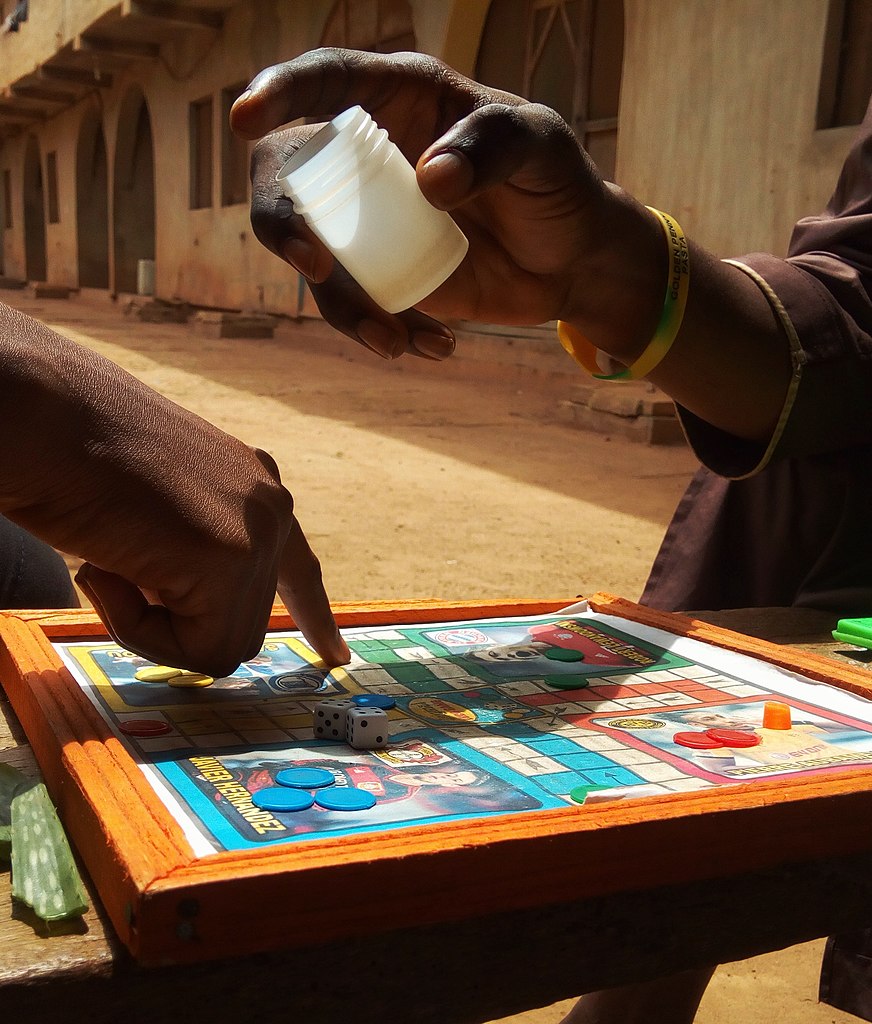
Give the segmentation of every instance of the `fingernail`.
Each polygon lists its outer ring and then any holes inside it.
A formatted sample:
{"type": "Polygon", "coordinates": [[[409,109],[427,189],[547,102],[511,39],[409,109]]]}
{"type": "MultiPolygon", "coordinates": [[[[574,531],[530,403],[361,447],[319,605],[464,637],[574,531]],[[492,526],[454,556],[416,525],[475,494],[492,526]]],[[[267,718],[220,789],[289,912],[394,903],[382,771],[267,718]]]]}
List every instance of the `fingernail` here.
{"type": "Polygon", "coordinates": [[[419,331],[412,334],[411,343],[416,352],[430,359],[439,361],[449,357],[455,351],[455,341],[453,337],[443,335],[433,332],[419,331]]]}
{"type": "Polygon", "coordinates": [[[454,151],[445,151],[437,154],[421,165],[422,185],[426,185],[426,194],[429,200],[436,205],[446,208],[453,206],[467,196],[473,186],[474,172],[469,160],[454,151]]]}
{"type": "Polygon", "coordinates": [[[281,250],[283,258],[308,281],[314,282],[314,253],[311,246],[297,239],[290,239],[283,244],[281,250]]]}
{"type": "Polygon", "coordinates": [[[237,97],[232,106],[235,107],[244,103],[245,103],[251,94],[251,89],[247,88],[237,97]]]}
{"type": "Polygon", "coordinates": [[[433,157],[427,160],[423,166],[428,170],[433,170],[444,171],[450,173],[455,173],[463,168],[465,162],[458,153],[451,151],[446,151],[437,154],[433,157]]]}
{"type": "Polygon", "coordinates": [[[369,320],[361,320],[357,326],[357,337],[364,345],[383,358],[388,359],[395,359],[405,351],[407,344],[406,338],[398,336],[396,332],[380,322],[369,320]]]}

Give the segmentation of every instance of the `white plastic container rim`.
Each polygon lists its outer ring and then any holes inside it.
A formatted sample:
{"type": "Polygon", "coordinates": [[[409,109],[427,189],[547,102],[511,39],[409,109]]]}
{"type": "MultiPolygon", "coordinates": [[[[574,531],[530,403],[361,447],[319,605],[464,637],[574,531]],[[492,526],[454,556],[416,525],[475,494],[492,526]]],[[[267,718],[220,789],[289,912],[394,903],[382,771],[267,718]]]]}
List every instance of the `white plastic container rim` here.
{"type": "Polygon", "coordinates": [[[343,112],[327,124],[287,160],[275,179],[314,233],[364,289],[384,309],[394,313],[413,306],[435,290],[458,266],[468,250],[468,242],[449,214],[430,205],[420,192],[413,167],[367,112],[357,105],[343,112]]]}

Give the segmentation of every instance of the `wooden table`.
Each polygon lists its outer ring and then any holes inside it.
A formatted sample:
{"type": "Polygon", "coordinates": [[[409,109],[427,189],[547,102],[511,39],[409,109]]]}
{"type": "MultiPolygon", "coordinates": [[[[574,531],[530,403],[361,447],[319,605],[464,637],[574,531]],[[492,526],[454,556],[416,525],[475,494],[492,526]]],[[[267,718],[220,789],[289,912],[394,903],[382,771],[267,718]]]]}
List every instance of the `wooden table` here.
{"type": "MultiPolygon", "coordinates": [[[[309,1024],[355,1022],[460,1024],[490,1020],[600,988],[704,964],[741,959],[832,933],[867,925],[872,919],[872,853],[798,863],[711,882],[679,885],[528,910],[500,913],[461,924],[403,930],[321,948],[235,959],[204,965],[139,969],[116,941],[91,889],[92,907],[79,926],[51,936],[11,903],[8,873],[0,877],[0,958],[0,1006],[5,1020],[28,1024],[49,1013],[94,1024],[142,1024],[179,1019],[186,1024],[292,1020],[309,1024]]],[[[785,608],[698,614],[708,621],[780,643],[790,644],[867,665],[867,652],[850,654],[828,639],[835,616],[785,608]]],[[[34,775],[37,769],[12,711],[0,696],[0,758],[34,775]]],[[[578,867],[595,873],[596,863],[578,867]]]]}

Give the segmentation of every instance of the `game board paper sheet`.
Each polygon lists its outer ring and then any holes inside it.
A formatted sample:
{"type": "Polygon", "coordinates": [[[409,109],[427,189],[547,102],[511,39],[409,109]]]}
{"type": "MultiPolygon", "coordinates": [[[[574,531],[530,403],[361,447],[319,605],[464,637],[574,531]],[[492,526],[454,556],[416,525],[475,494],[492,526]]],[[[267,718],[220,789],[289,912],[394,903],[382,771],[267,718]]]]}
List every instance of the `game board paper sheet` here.
{"type": "Polygon", "coordinates": [[[196,854],[428,823],[578,805],[568,795],[579,786],[605,787],[600,796],[615,798],[695,790],[779,776],[825,772],[872,762],[872,703],[855,695],[732,652],[615,617],[594,613],[581,606],[546,616],[351,628],[343,631],[354,657],[347,667],[326,671],[296,632],[269,633],[259,656],[205,689],[182,689],[134,678],[146,661],[110,642],[56,643],[62,659],[184,830],[196,854]],[[305,765],[328,769],[339,786],[365,789],[377,797],[374,809],[352,813],[314,808],[294,813],[263,811],[251,802],[255,791],[273,785],[280,769],[305,765]],[[390,741],[382,751],[363,751],[313,738],[312,709],[325,696],[389,694],[397,703],[390,713],[390,741]],[[674,742],[676,732],[721,728],[754,732],[762,741],[751,748],[688,749],[674,742]],[[762,729],[763,706],[772,698],[791,705],[793,727],[788,731],[762,729]],[[165,722],[170,731],[155,737],[131,737],[120,730],[123,723],[144,718],[165,722]]]}

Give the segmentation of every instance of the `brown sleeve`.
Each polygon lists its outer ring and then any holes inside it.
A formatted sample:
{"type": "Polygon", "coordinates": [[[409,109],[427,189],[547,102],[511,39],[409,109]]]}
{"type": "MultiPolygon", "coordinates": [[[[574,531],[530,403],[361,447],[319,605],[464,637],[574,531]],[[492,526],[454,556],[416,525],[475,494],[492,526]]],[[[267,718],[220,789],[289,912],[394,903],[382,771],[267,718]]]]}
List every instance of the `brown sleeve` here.
{"type": "Polygon", "coordinates": [[[733,261],[759,281],[794,348],[794,381],[779,425],[768,446],[751,444],[709,426],[686,410],[679,410],[688,438],[702,461],[715,472],[737,479],[758,472],[773,458],[839,451],[872,444],[872,103],[844,165],[834,193],[824,213],[801,220],[795,227],[786,260],[758,252],[733,261]]]}

